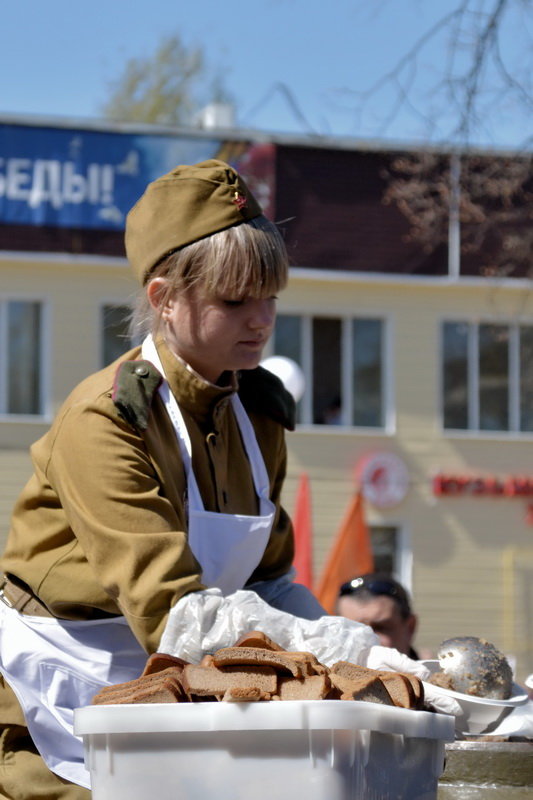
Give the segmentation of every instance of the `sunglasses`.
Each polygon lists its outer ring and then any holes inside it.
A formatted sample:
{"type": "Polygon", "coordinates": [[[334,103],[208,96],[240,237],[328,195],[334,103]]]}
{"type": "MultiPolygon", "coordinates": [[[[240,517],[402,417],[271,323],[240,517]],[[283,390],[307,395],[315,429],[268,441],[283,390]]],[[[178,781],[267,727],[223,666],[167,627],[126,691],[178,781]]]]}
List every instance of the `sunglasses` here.
{"type": "Polygon", "coordinates": [[[406,592],[401,586],[392,580],[372,578],[367,578],[363,576],[355,578],[341,586],[339,593],[339,597],[346,596],[354,596],[362,592],[367,592],[376,596],[388,596],[396,600],[403,616],[409,616],[411,613],[410,603],[406,592]]]}

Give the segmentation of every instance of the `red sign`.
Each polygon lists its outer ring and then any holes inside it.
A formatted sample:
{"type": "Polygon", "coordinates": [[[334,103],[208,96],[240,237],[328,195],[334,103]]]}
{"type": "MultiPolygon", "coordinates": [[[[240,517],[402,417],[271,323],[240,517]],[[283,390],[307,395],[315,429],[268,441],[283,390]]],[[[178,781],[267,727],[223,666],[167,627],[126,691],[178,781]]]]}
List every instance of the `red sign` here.
{"type": "Polygon", "coordinates": [[[409,488],[409,477],[407,469],[402,459],[392,452],[373,452],[361,458],[356,467],[356,476],[360,484],[365,499],[378,508],[389,508],[402,502],[406,496],[409,488]]]}
{"type": "Polygon", "coordinates": [[[439,474],[433,478],[433,493],[438,496],[476,496],[533,497],[533,478],[518,476],[510,476],[504,479],[488,476],[489,477],[456,475],[439,474]]]}
{"type": "MultiPolygon", "coordinates": [[[[533,478],[522,476],[510,476],[503,479],[491,476],[474,476],[439,474],[433,478],[433,493],[437,496],[460,497],[502,497],[511,498],[515,497],[528,499],[533,497],[533,478]]],[[[533,503],[528,503],[525,520],[527,524],[533,525],[533,503]]]]}

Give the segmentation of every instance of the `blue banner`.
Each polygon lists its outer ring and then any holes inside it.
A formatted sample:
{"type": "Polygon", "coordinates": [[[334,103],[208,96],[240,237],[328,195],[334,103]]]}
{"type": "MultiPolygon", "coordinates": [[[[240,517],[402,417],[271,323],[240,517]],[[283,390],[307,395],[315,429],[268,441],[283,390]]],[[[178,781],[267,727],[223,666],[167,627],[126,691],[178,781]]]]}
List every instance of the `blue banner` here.
{"type": "Polygon", "coordinates": [[[169,171],[178,164],[191,163],[218,156],[225,144],[219,139],[192,136],[150,135],[0,123],[0,224],[10,224],[116,230],[124,230],[125,216],[144,190],[148,182],[169,171]]]}

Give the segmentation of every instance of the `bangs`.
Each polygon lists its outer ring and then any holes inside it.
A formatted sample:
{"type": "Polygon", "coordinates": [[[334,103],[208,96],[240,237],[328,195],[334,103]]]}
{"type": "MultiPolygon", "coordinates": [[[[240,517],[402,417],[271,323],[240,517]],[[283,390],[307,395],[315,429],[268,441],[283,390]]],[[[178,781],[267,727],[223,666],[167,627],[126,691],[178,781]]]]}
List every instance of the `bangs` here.
{"type": "MultiPolygon", "coordinates": [[[[166,256],[153,270],[148,280],[163,276],[168,282],[167,295],[194,287],[213,297],[217,295],[238,300],[250,295],[259,298],[276,296],[287,285],[289,268],[287,253],[283,239],[276,225],[262,215],[253,219],[218,232],[184,247],[166,256]]],[[[130,336],[143,337],[148,333],[156,334],[161,323],[161,315],[150,306],[145,286],[138,293],[130,327],[130,336]]]]}
{"type": "Polygon", "coordinates": [[[184,286],[199,286],[208,295],[222,294],[236,298],[251,294],[255,297],[265,297],[277,294],[286,286],[288,278],[288,258],[283,240],[276,226],[262,216],[216,233],[183,249],[180,254],[186,257],[188,263],[181,275],[184,286]]]}

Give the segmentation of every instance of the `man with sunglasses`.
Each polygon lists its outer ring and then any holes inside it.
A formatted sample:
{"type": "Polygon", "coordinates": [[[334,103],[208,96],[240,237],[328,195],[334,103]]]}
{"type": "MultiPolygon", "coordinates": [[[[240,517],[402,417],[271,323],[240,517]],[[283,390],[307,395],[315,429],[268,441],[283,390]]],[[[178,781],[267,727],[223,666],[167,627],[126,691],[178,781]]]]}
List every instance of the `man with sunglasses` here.
{"type": "Polygon", "coordinates": [[[366,624],[372,628],[378,637],[382,646],[394,648],[415,660],[419,658],[412,645],[417,625],[417,617],[413,612],[408,594],[402,585],[385,573],[370,573],[352,579],[340,587],[336,613],[349,619],[366,624]]]}

